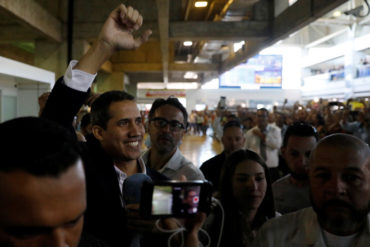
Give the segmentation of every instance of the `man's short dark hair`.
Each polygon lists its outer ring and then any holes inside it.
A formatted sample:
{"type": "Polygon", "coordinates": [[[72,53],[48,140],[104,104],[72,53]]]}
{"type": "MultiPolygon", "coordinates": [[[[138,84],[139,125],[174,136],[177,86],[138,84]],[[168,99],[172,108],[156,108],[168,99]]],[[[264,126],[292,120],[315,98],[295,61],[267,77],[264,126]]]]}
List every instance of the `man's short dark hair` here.
{"type": "Polygon", "coordinates": [[[131,95],[124,91],[112,90],[114,91],[109,91],[101,95],[92,103],[91,112],[91,121],[92,125],[97,125],[103,128],[104,129],[106,129],[107,123],[112,116],[110,115],[109,110],[110,105],[114,102],[122,101],[127,100],[134,101],[135,97],[131,95]]]}
{"type": "Polygon", "coordinates": [[[240,122],[235,120],[230,120],[232,121],[229,121],[224,125],[223,130],[224,131],[229,128],[232,127],[237,127],[241,129],[243,129],[243,127],[240,122]]]}
{"type": "Polygon", "coordinates": [[[188,123],[188,116],[187,112],[185,108],[180,102],[177,98],[170,97],[166,99],[158,98],[154,101],[151,108],[149,112],[149,120],[153,118],[154,115],[156,110],[160,107],[166,105],[170,105],[179,109],[182,113],[184,118],[184,123],[186,127],[188,123]]]}
{"type": "Polygon", "coordinates": [[[91,115],[90,113],[86,113],[81,119],[80,127],[82,128],[86,128],[91,122],[91,115]]]}
{"type": "Polygon", "coordinates": [[[318,138],[318,133],[315,128],[311,125],[307,123],[301,122],[297,122],[292,125],[289,126],[286,131],[283,140],[283,147],[286,147],[290,136],[309,137],[313,136],[316,140],[317,142],[318,138]]]}
{"type": "Polygon", "coordinates": [[[257,110],[257,112],[260,111],[268,114],[270,112],[265,108],[261,108],[257,110]]]}
{"type": "Polygon", "coordinates": [[[46,119],[33,117],[22,117],[5,122],[0,125],[0,134],[1,138],[0,145],[1,154],[0,172],[24,171],[35,176],[45,176],[58,177],[70,167],[75,165],[80,156],[80,152],[76,138],[70,131],[54,122],[46,119]]]}

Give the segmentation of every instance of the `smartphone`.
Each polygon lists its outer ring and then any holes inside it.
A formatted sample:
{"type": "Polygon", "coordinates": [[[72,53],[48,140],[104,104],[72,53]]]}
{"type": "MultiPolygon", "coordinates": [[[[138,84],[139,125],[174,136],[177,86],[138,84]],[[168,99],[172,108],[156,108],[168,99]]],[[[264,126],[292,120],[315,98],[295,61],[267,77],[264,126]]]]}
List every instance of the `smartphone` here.
{"type": "Polygon", "coordinates": [[[226,107],[226,97],[224,96],[220,96],[220,99],[218,105],[219,109],[225,109],[226,107]]]}
{"type": "Polygon", "coordinates": [[[184,217],[196,214],[199,211],[207,213],[210,211],[212,192],[212,184],[207,181],[191,181],[187,182],[175,181],[165,181],[161,182],[145,182],[142,187],[140,205],[140,214],[144,217],[184,217]]]}

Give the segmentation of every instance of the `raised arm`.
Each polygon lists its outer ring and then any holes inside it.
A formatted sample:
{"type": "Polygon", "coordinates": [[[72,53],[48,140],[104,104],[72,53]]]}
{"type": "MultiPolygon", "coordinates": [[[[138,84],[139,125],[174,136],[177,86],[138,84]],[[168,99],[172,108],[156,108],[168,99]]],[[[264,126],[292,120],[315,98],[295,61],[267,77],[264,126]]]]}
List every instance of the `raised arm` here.
{"type": "Polygon", "coordinates": [[[121,4],[114,10],[113,10],[104,24],[101,30],[97,40],[94,44],[75,66],[74,68],[91,74],[95,74],[100,69],[101,65],[109,59],[115,51],[126,50],[136,49],[146,42],[151,34],[151,30],[144,31],[141,36],[136,38],[133,36],[133,32],[139,29],[142,25],[143,19],[139,12],[131,7],[127,7],[123,4],[121,4]]]}
{"type": "Polygon", "coordinates": [[[143,19],[139,12],[131,7],[120,4],[117,8],[112,11],[104,24],[96,41],[84,56],[76,63],[72,61],[68,68],[64,77],[59,79],[55,85],[49,97],[41,116],[55,121],[71,129],[72,122],[74,117],[77,113],[88,95],[88,91],[94,79],[97,72],[100,68],[102,64],[109,60],[114,52],[120,50],[128,50],[137,48],[147,41],[151,33],[151,30],[144,31],[140,37],[134,38],[133,32],[140,29],[143,23],[143,19]]]}

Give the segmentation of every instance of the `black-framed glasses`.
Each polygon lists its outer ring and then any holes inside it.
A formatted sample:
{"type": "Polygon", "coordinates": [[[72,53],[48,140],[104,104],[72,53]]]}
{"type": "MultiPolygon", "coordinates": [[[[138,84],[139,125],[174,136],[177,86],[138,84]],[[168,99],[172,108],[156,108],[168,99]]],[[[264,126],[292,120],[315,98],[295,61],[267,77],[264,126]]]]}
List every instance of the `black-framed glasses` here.
{"type": "Polygon", "coordinates": [[[185,127],[184,124],[180,123],[179,121],[173,120],[169,121],[163,118],[161,118],[157,117],[157,118],[150,119],[149,121],[154,123],[154,126],[158,128],[163,128],[169,125],[171,131],[179,131],[186,128],[185,127]]]}

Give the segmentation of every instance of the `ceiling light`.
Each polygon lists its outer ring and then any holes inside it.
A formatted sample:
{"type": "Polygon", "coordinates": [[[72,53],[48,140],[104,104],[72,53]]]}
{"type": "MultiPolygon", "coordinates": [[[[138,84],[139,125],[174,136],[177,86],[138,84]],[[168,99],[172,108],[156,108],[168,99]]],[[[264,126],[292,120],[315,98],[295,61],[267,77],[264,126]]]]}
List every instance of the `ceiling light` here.
{"type": "Polygon", "coordinates": [[[205,7],[209,4],[208,3],[207,1],[196,1],[194,5],[195,7],[200,8],[205,7]]]}
{"type": "Polygon", "coordinates": [[[189,47],[187,46],[192,46],[193,42],[192,44],[192,41],[185,41],[184,40],[183,45],[189,47]]]}
{"type": "Polygon", "coordinates": [[[342,11],[336,11],[333,13],[333,17],[340,17],[342,13],[340,12],[342,11]]]}
{"type": "Polygon", "coordinates": [[[193,72],[186,72],[184,76],[185,79],[197,79],[198,78],[198,74],[193,72]]]}
{"type": "Polygon", "coordinates": [[[240,41],[242,42],[235,43],[233,44],[233,48],[234,52],[236,52],[242,48],[245,43],[244,41],[240,41]]]}

